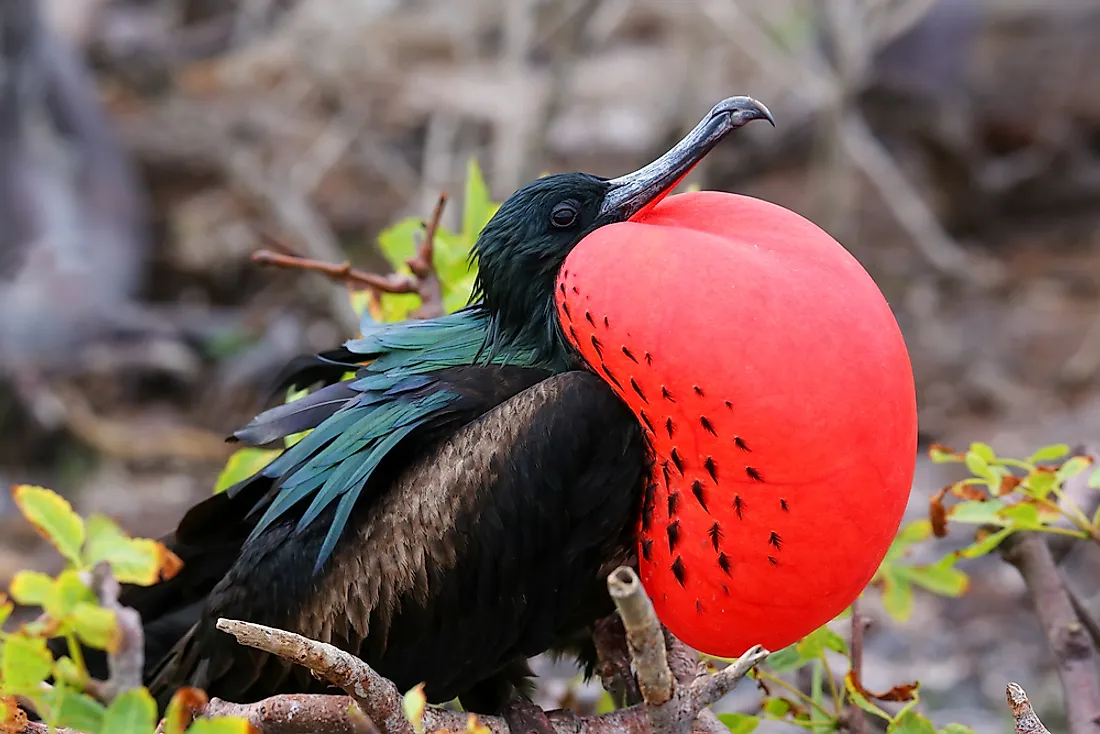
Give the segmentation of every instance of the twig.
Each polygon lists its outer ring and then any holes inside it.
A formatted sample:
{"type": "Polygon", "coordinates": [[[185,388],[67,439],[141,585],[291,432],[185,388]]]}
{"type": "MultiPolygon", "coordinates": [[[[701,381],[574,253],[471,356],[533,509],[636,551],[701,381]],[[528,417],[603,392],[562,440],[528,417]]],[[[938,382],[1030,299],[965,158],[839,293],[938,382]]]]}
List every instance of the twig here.
{"type": "Polygon", "coordinates": [[[700,712],[733,689],[749,670],[770,654],[760,646],[754,646],[728,667],[712,675],[701,675],[688,685],[678,685],[669,666],[663,630],[635,572],[625,565],[615,570],[608,578],[608,588],[625,627],[627,640],[644,700],[645,713],[653,732],[673,734],[691,731],[700,712]]]}
{"type": "MultiPolygon", "coordinates": [[[[255,263],[296,270],[318,273],[349,285],[360,285],[379,292],[404,294],[414,293],[420,296],[421,306],[412,313],[411,317],[424,319],[437,317],[444,314],[442,286],[434,267],[433,261],[435,236],[447,201],[447,194],[441,194],[432,215],[418,244],[416,255],[406,261],[412,274],[391,273],[385,275],[363,271],[352,267],[350,261],[338,264],[266,250],[258,250],[252,254],[251,259],[255,263]]],[[[268,233],[260,233],[266,238],[278,244],[278,240],[268,233]]]]}
{"type": "Polygon", "coordinates": [[[611,615],[596,622],[592,635],[598,658],[597,672],[605,689],[610,694],[616,706],[623,707],[638,704],[643,700],[635,678],[631,670],[631,660],[622,621],[618,615],[611,615]]]}
{"type": "Polygon", "coordinates": [[[609,576],[608,585],[611,596],[622,619],[630,652],[635,664],[638,682],[644,701],[651,706],[661,706],[669,701],[673,694],[673,676],[668,664],[663,633],[651,602],[644,592],[636,573],[627,567],[620,567],[609,576]]]}
{"type": "Polygon", "coordinates": [[[117,649],[107,655],[109,676],[107,681],[101,684],[96,694],[101,700],[109,701],[125,691],[141,688],[143,684],[144,646],[144,635],[141,617],[137,610],[122,605],[119,601],[120,585],[106,562],[99,562],[92,571],[92,582],[101,606],[114,612],[120,632],[120,639],[117,649]]]}
{"type": "MultiPolygon", "coordinates": [[[[863,641],[867,620],[860,614],[858,597],[851,605],[852,620],[851,625],[850,658],[851,662],[850,673],[857,686],[862,687],[862,673],[863,641]]],[[[866,722],[862,710],[853,703],[849,705],[848,728],[851,734],[863,734],[866,730],[866,722]]]]}
{"type": "Polygon", "coordinates": [[[1014,729],[1017,734],[1050,734],[1049,730],[1045,727],[1034,711],[1023,688],[1013,681],[1006,686],[1006,696],[1014,718],[1014,729]]]}
{"type": "MultiPolygon", "coordinates": [[[[678,734],[697,731],[709,734],[720,731],[718,719],[704,709],[734,688],[746,673],[770,653],[756,645],[734,663],[711,676],[703,673],[678,685],[668,665],[663,631],[635,573],[628,568],[618,568],[608,579],[609,589],[618,608],[644,692],[648,694],[646,703],[599,716],[579,717],[569,711],[551,711],[546,717],[556,732],[575,734],[678,734]]],[[[345,690],[351,698],[321,695],[322,703],[303,705],[315,697],[294,697],[304,704],[295,710],[293,723],[285,714],[273,714],[276,704],[288,711],[287,696],[278,696],[256,704],[240,705],[212,700],[203,716],[227,715],[244,716],[263,734],[293,734],[310,730],[325,734],[351,732],[355,712],[362,712],[386,734],[411,734],[414,730],[403,714],[401,695],[396,686],[353,655],[328,644],[314,641],[293,633],[242,621],[219,619],[217,627],[233,635],[242,644],[265,651],[309,668],[316,676],[345,690]],[[317,717],[326,716],[324,725],[317,717]]],[[[469,720],[466,714],[428,706],[422,722],[426,731],[465,729],[469,720]]],[[[484,715],[478,722],[495,734],[509,732],[504,718],[484,715]]]]}
{"type": "Polygon", "coordinates": [[[343,689],[367,716],[389,734],[413,734],[413,728],[404,715],[401,705],[401,696],[394,684],[381,676],[356,657],[329,644],[310,640],[296,634],[252,623],[219,618],[217,628],[233,635],[239,643],[274,654],[308,668],[326,681],[343,689]]]}
{"type": "Polygon", "coordinates": [[[1096,669],[1097,655],[1062,583],[1049,547],[1041,535],[1033,532],[1014,533],[1002,543],[1001,554],[1018,569],[1027,587],[1050,648],[1058,664],[1058,671],[1065,694],[1069,734],[1083,734],[1094,731],[1100,719],[1100,680],[1096,669]]]}
{"type": "Polygon", "coordinates": [[[1088,633],[1096,650],[1100,650],[1100,625],[1079,597],[1068,584],[1064,574],[1060,571],[1059,576],[1076,614],[1088,633]]]}
{"type": "Polygon", "coordinates": [[[415,292],[412,276],[399,274],[381,275],[360,270],[352,267],[350,262],[346,261],[342,264],[335,264],[302,257],[277,253],[270,250],[263,249],[253,252],[251,258],[252,262],[288,269],[320,273],[334,280],[342,281],[349,284],[355,284],[390,293],[406,293],[415,292]]]}

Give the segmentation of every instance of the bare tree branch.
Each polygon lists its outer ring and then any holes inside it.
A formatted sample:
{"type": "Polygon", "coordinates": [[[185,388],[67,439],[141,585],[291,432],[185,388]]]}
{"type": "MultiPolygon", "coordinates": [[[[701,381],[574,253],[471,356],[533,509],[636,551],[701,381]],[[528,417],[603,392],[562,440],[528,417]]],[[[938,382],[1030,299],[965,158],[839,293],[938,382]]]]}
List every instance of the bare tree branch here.
{"type": "MultiPolygon", "coordinates": [[[[447,200],[446,194],[441,194],[431,217],[425,225],[425,230],[419,241],[416,255],[406,261],[412,274],[391,273],[385,275],[363,271],[352,267],[350,261],[338,264],[260,249],[253,253],[251,258],[253,262],[289,269],[318,273],[345,283],[365,286],[378,292],[408,294],[417,294],[421,300],[421,306],[410,315],[414,318],[425,319],[442,316],[445,312],[441,282],[433,264],[434,240],[447,200]]],[[[266,238],[278,244],[281,249],[288,249],[272,235],[264,233],[266,238]]]]}
{"type": "Polygon", "coordinates": [[[120,640],[117,650],[107,654],[109,677],[95,694],[102,700],[110,701],[122,692],[143,687],[144,647],[144,633],[140,614],[135,609],[121,605],[119,601],[120,585],[107,562],[99,562],[92,571],[92,587],[95,591],[102,607],[114,612],[120,632],[120,640]]]}
{"type": "MultiPolygon", "coordinates": [[[[770,653],[756,645],[737,661],[714,675],[690,674],[693,666],[679,648],[688,649],[674,637],[673,656],[684,680],[678,681],[669,666],[664,631],[634,571],[623,566],[610,575],[607,584],[621,616],[645,703],[599,716],[581,717],[567,711],[552,711],[546,716],[554,730],[563,734],[686,734],[691,731],[711,734],[722,729],[719,720],[705,708],[732,690],[750,669],[770,653]]],[[[213,700],[203,714],[245,716],[263,734],[289,734],[306,730],[287,727],[312,725],[321,734],[355,731],[356,714],[363,713],[386,734],[412,734],[413,728],[404,715],[401,695],[396,686],[353,655],[328,644],[314,641],[293,633],[242,621],[219,619],[217,627],[233,635],[242,644],[265,651],[309,668],[316,676],[345,690],[350,697],[319,697],[341,702],[298,707],[294,723],[284,716],[272,714],[276,702],[283,706],[283,696],[247,706],[213,700]],[[314,708],[326,721],[314,720],[314,708]]],[[[470,715],[428,706],[422,724],[427,731],[465,729],[470,715]]],[[[485,715],[477,720],[495,734],[509,731],[504,717],[485,715]]]]}
{"type": "Polygon", "coordinates": [[[673,693],[673,678],[667,659],[663,632],[649,599],[645,594],[637,575],[629,568],[621,567],[609,576],[608,587],[624,626],[629,649],[635,664],[638,682],[644,701],[651,706],[660,706],[671,700],[673,693]]]}
{"type": "Polygon", "coordinates": [[[1006,688],[1006,696],[1014,718],[1014,729],[1017,734],[1050,734],[1049,730],[1044,726],[1035,713],[1023,688],[1014,682],[1010,682],[1006,688]]]}
{"type": "MultiPolygon", "coordinates": [[[[1049,547],[1039,533],[1021,532],[1010,536],[1002,543],[1001,554],[1018,569],[1025,582],[1050,648],[1057,662],[1060,679],[1065,692],[1069,734],[1083,734],[1094,731],[1100,720],[1100,677],[1097,670],[1097,654],[1064,586],[1049,547]]],[[[1009,698],[1012,702],[1013,695],[1010,689],[1009,698]]]]}

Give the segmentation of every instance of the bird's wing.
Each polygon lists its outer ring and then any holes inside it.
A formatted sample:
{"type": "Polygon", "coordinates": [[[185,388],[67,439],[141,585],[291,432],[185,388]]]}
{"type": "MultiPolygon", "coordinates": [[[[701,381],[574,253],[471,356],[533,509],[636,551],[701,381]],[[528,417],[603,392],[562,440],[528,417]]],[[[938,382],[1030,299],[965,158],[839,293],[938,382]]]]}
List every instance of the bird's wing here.
{"type": "MultiPolygon", "coordinates": [[[[589,373],[573,371],[551,376],[509,399],[399,465],[386,465],[368,483],[379,501],[356,506],[346,531],[319,576],[310,569],[337,509],[328,508],[301,534],[289,517],[275,522],[263,534],[245,543],[231,570],[212,592],[201,621],[164,664],[153,687],[190,684],[236,701],[308,686],[308,678],[291,677],[287,663],[240,647],[213,627],[218,617],[246,619],[287,629],[355,651],[404,689],[426,679],[431,700],[450,698],[494,674],[517,657],[538,654],[611,608],[604,575],[629,553],[647,466],[638,423],[602,380],[589,373]]],[[[446,386],[455,393],[475,391],[492,375],[472,371],[446,386]]]]}
{"type": "MultiPolygon", "coordinates": [[[[301,533],[335,502],[336,511],[314,564],[317,571],[332,551],[364,487],[381,462],[407,438],[434,425],[448,425],[471,399],[453,386],[457,383],[440,377],[445,371],[475,364],[481,356],[485,340],[486,318],[481,309],[469,308],[440,318],[364,327],[363,337],[348,342],[343,349],[320,355],[283,380],[291,385],[318,379],[332,383],[302,399],[266,411],[234,434],[237,440],[250,445],[262,445],[309,429],[309,434],[252,477],[227,490],[230,498],[261,481],[271,485],[265,496],[253,506],[253,513],[263,511],[250,536],[255,538],[292,509],[298,516],[296,532],[301,533]],[[348,370],[356,372],[353,379],[337,382],[348,370]]],[[[532,366],[533,354],[523,349],[502,349],[487,358],[492,365],[532,366]]]]}

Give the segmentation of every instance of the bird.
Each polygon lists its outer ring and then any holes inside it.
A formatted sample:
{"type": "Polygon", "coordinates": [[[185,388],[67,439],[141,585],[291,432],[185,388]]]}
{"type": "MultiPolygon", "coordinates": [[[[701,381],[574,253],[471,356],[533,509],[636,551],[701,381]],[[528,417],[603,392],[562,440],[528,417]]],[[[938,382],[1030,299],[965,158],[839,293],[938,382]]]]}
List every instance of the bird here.
{"type": "Polygon", "coordinates": [[[314,388],[306,397],[264,411],[232,435],[241,445],[264,446],[296,433],[310,432],[256,474],[190,508],[164,542],[184,563],[176,576],[147,587],[126,586],[120,601],[138,610],[144,623],[146,683],[162,708],[180,686],[196,686],[219,698],[245,703],[282,693],[326,690],[307,670],[237,643],[215,626],[219,618],[239,619],[288,630],[353,652],[404,691],[422,682],[429,703],[458,700],[468,712],[511,714],[531,692],[529,658],[546,651],[574,655],[590,676],[596,659],[589,628],[613,610],[605,579],[619,565],[636,563],[639,515],[654,468],[641,423],[605,375],[592,368],[570,339],[556,298],[563,262],[593,232],[650,213],[724,137],[753,120],[775,121],[764,103],[739,95],[716,104],[679,143],[640,170],[613,179],[579,172],[546,175],[521,187],[504,201],[479,235],[472,252],[479,268],[470,305],[437,318],[393,323],[364,322],[360,335],[339,348],[293,360],[275,381],[282,388],[314,388]]]}

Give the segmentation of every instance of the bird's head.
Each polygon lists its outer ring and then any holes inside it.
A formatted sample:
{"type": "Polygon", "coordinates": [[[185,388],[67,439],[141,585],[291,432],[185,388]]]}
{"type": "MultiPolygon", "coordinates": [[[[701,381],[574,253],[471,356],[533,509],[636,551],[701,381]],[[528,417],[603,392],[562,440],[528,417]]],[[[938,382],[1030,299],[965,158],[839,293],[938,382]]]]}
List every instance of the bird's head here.
{"type": "Polygon", "coordinates": [[[764,119],[775,124],[767,107],[750,97],[736,96],[718,103],[685,137],[657,160],[630,174],[610,179],[582,173],[566,173],[547,176],[525,185],[510,196],[483,229],[473,251],[480,267],[473,299],[480,300],[492,315],[497,336],[553,353],[564,345],[555,314],[553,291],[558,273],[572,249],[586,236],[602,226],[629,220],[648,210],[675,188],[695,165],[729,133],[753,120],[764,119]]]}

